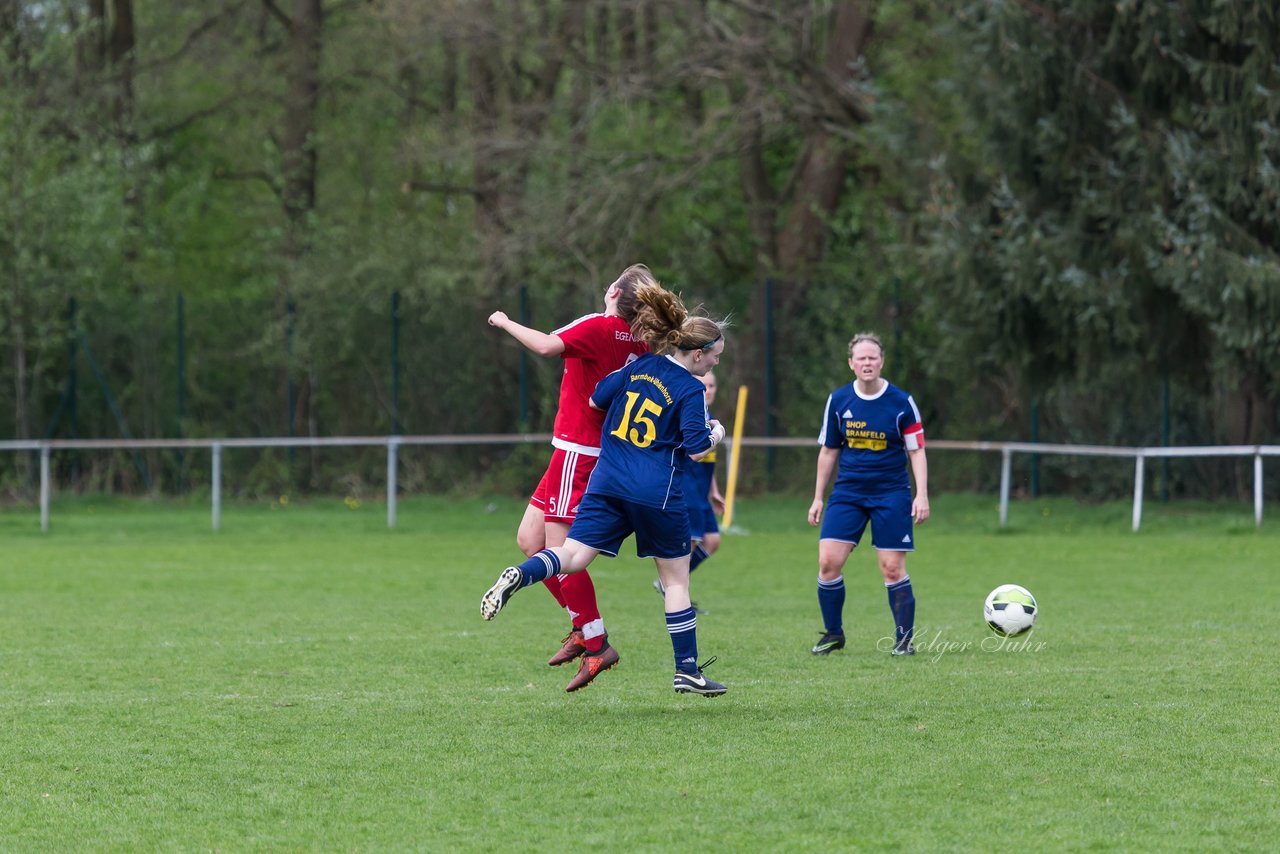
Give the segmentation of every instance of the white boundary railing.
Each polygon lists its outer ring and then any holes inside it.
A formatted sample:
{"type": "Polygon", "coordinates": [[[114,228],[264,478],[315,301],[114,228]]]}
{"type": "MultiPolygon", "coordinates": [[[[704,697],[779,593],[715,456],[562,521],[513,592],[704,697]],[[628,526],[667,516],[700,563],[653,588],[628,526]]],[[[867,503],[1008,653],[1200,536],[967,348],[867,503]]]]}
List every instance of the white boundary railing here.
{"type": "MultiPolygon", "coordinates": [[[[153,439],[132,440],[116,439],[27,441],[0,441],[0,451],[38,451],[40,455],[40,504],[41,530],[48,531],[51,491],[50,454],[56,450],[208,449],[211,454],[211,501],[212,529],[221,529],[222,459],[223,449],[246,448],[385,447],[387,458],[387,526],[396,527],[398,450],[402,446],[448,446],[550,443],[550,434],[457,434],[453,435],[298,438],[153,439]]],[[[1001,457],[999,524],[1007,525],[1012,475],[1012,458],[1015,453],[1028,454],[1135,458],[1132,530],[1140,529],[1143,505],[1145,462],[1151,458],[1254,457],[1254,526],[1261,526],[1263,511],[1263,457],[1280,456],[1280,446],[1266,445],[1155,447],[1122,447],[1012,442],[930,440],[929,449],[999,452],[1001,457]]],[[[814,439],[749,437],[742,439],[743,447],[817,447],[814,439]]]]}

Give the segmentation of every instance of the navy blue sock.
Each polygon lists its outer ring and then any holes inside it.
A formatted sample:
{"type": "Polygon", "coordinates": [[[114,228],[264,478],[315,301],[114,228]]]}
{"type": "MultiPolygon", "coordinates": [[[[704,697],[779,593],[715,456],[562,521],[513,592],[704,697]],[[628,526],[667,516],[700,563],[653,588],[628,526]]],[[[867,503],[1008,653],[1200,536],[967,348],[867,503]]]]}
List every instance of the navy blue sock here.
{"type": "Polygon", "coordinates": [[[560,574],[561,566],[560,561],[554,552],[545,548],[518,565],[522,578],[521,588],[540,582],[551,576],[560,574]]]}
{"type": "Polygon", "coordinates": [[[899,581],[892,584],[886,584],[889,603],[895,622],[895,641],[899,643],[911,640],[914,628],[915,600],[910,579],[907,574],[899,581]]]}
{"type": "Polygon", "coordinates": [[[833,580],[823,580],[820,576],[818,582],[818,598],[826,633],[843,634],[842,617],[842,611],[845,599],[845,586],[842,574],[833,580]]]}
{"type": "Polygon", "coordinates": [[[690,607],[677,612],[666,612],[665,617],[673,648],[676,670],[687,673],[697,672],[696,612],[690,607]]]}
{"type": "Polygon", "coordinates": [[[699,543],[692,550],[690,562],[690,572],[694,571],[699,565],[710,556],[699,543]]]}

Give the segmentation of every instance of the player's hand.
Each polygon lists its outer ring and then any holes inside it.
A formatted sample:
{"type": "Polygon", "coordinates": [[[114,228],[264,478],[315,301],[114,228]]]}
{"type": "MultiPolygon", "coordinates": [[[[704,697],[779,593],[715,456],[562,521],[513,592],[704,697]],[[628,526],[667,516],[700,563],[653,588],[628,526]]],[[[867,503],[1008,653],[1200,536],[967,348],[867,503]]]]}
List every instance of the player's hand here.
{"type": "Polygon", "coordinates": [[[718,420],[713,419],[708,422],[708,425],[711,429],[711,440],[713,446],[718,445],[723,439],[725,435],[725,428],[718,420]]]}
{"type": "Polygon", "coordinates": [[[822,499],[815,499],[811,505],[808,512],[808,522],[813,527],[817,527],[821,519],[824,503],[822,499]]]}
{"type": "Polygon", "coordinates": [[[918,496],[913,500],[912,507],[912,513],[913,521],[918,524],[922,523],[928,519],[930,515],[930,510],[928,498],[918,496]]]}
{"type": "Polygon", "coordinates": [[[725,508],[725,501],[723,496],[716,495],[718,496],[710,496],[710,502],[714,512],[718,515],[723,516],[725,508]]]}
{"type": "Polygon", "coordinates": [[[488,324],[495,327],[502,328],[509,318],[503,311],[495,311],[488,317],[488,324]]]}

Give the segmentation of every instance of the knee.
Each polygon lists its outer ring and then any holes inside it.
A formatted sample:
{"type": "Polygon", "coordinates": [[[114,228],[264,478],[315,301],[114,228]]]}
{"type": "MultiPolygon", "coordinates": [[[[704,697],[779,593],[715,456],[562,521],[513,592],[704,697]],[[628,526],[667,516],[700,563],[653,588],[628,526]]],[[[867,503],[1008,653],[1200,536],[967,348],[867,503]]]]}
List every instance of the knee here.
{"type": "Polygon", "coordinates": [[[544,539],[524,530],[520,530],[517,534],[517,545],[521,552],[527,557],[531,557],[543,548],[544,539]]]}
{"type": "Polygon", "coordinates": [[[901,581],[906,576],[905,561],[881,561],[880,568],[885,582],[891,584],[901,581]]]}
{"type": "Polygon", "coordinates": [[[720,536],[708,534],[704,538],[702,542],[702,547],[708,556],[714,554],[718,549],[720,545],[720,536]]]}
{"type": "Polygon", "coordinates": [[[826,559],[820,559],[819,564],[819,577],[826,582],[837,578],[842,574],[843,566],[843,562],[826,559]]]}

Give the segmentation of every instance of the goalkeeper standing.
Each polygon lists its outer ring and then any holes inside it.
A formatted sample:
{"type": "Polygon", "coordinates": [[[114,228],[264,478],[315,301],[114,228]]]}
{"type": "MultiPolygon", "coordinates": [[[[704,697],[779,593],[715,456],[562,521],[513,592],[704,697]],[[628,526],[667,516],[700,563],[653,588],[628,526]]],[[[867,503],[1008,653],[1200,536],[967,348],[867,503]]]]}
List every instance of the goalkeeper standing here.
{"type": "Polygon", "coordinates": [[[913,655],[915,600],[906,565],[906,554],[914,549],[913,523],[923,523],[929,516],[924,434],[919,411],[911,395],[880,377],[885,355],[880,340],[872,333],[860,332],[849,342],[849,364],[856,380],[832,392],[827,401],[819,443],[814,499],[807,515],[810,526],[820,525],[818,599],[824,623],[822,638],[810,651],[815,655],[826,655],[845,646],[842,613],[845,596],[843,567],[870,522],[872,536],[895,624],[893,655],[913,655]],[[834,473],[836,479],[824,516],[824,496],[834,473]],[[916,493],[913,499],[907,472],[908,461],[915,480],[916,493]]]}

